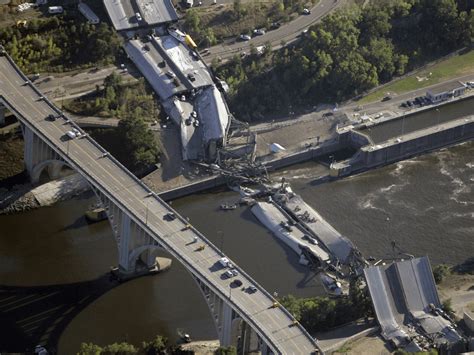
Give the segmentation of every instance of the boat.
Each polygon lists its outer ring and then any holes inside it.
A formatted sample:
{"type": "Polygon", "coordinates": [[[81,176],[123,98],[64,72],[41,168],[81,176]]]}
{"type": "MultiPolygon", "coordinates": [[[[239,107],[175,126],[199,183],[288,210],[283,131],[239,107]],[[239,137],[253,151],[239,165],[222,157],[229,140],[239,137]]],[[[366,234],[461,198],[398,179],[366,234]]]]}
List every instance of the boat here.
{"type": "Polygon", "coordinates": [[[221,210],[235,210],[237,208],[237,204],[231,204],[223,203],[225,204],[221,204],[220,207],[221,210]]]}
{"type": "Polygon", "coordinates": [[[186,343],[190,343],[192,340],[189,334],[187,333],[182,329],[177,329],[177,332],[182,341],[186,343]]]}
{"type": "Polygon", "coordinates": [[[102,207],[97,206],[93,206],[93,207],[85,212],[85,216],[88,222],[92,223],[94,222],[98,222],[107,219],[107,215],[106,210],[102,207]]]}

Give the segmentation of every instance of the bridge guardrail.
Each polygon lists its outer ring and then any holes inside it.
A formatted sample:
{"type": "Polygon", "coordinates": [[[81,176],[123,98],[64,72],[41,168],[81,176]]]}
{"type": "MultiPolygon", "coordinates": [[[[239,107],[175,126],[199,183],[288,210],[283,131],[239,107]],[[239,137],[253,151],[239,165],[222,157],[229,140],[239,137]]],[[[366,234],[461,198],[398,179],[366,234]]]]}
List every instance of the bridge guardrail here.
{"type": "MultiPolygon", "coordinates": [[[[93,182],[96,188],[124,210],[126,210],[137,224],[153,236],[158,239],[157,242],[168,247],[168,251],[177,259],[190,268],[192,272],[199,275],[204,283],[215,293],[232,305],[233,308],[237,309],[240,316],[245,319],[247,323],[251,324],[257,329],[260,337],[266,340],[267,345],[275,350],[279,348],[266,335],[262,327],[256,322],[247,317],[245,311],[217,287],[207,281],[207,277],[203,274],[191,263],[182,258],[180,254],[174,250],[164,239],[148,227],[132,210],[117,199],[110,193],[101,187],[100,182],[77,164],[59,147],[45,134],[32,124],[28,123],[30,129],[40,136],[64,159],[74,168],[93,182]]],[[[155,193],[145,184],[120,163],[116,158],[109,154],[106,158],[108,158],[148,193],[152,192],[154,198],[163,208],[174,212],[179,220],[185,225],[190,223],[176,211],[168,205],[155,193]]],[[[4,54],[15,70],[23,80],[28,81],[28,85],[33,89],[35,93],[45,101],[51,109],[70,121],[74,127],[79,128],[76,123],[71,120],[35,87],[27,78],[8,54],[5,52],[4,54]]],[[[242,269],[236,264],[234,264],[241,274],[255,285],[262,293],[273,302],[274,298],[269,292],[254,280],[242,269]]],[[[225,255],[201,233],[195,228],[191,226],[192,231],[200,237],[219,256],[224,257],[225,255]]],[[[100,151],[105,154],[106,150],[88,135],[84,138],[100,151]]],[[[300,324],[298,326],[304,335],[305,335],[318,347],[317,342],[300,324]]],[[[29,121],[9,102],[8,108],[13,111],[27,122],[29,121]]],[[[283,307],[278,307],[290,320],[294,319],[293,315],[283,307]]],[[[0,96],[6,103],[6,99],[0,96]]]]}

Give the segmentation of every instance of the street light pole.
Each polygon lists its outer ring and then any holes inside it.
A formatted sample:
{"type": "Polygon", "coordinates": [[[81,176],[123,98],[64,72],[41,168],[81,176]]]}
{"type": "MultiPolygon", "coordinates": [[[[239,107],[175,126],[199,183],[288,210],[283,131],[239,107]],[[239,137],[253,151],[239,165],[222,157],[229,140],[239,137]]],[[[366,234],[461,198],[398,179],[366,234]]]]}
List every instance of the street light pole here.
{"type": "Polygon", "coordinates": [[[218,232],[217,230],[217,235],[220,236],[220,240],[221,238],[220,242],[221,242],[220,250],[223,254],[223,247],[224,243],[223,232],[219,230],[218,232]]]}
{"type": "Polygon", "coordinates": [[[146,214],[145,223],[147,226],[148,214],[148,208],[149,200],[147,200],[146,207],[146,214]]]}

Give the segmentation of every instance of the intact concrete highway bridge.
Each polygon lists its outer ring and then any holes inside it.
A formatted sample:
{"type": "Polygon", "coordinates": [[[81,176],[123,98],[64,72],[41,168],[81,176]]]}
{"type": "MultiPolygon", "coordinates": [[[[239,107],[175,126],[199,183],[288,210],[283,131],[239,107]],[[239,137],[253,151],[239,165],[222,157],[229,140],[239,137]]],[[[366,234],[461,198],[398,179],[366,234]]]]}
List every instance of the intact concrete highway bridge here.
{"type": "Polygon", "coordinates": [[[120,272],[127,274],[136,273],[137,265],[144,264],[152,268],[155,261],[154,252],[159,248],[166,250],[189,271],[197,283],[208,305],[216,326],[220,341],[223,346],[236,345],[243,351],[258,350],[265,354],[310,354],[320,352],[317,342],[293,318],[284,308],[274,304],[274,298],[236,265],[243,286],[256,285],[257,291],[253,293],[247,292],[239,287],[232,289],[232,279],[223,278],[224,270],[219,267],[219,261],[224,255],[201,234],[122,165],[69,119],[45,97],[35,87],[20,70],[1,46],[0,49],[0,105],[12,112],[21,123],[25,143],[24,156],[26,168],[33,181],[37,181],[42,171],[47,170],[53,179],[64,165],[77,171],[88,181],[107,213],[118,248],[120,272]],[[70,139],[66,133],[74,129],[82,133],[81,137],[70,139]],[[176,214],[176,219],[166,219],[166,215],[171,212],[176,214]],[[251,342],[255,348],[249,349],[251,342]]]}

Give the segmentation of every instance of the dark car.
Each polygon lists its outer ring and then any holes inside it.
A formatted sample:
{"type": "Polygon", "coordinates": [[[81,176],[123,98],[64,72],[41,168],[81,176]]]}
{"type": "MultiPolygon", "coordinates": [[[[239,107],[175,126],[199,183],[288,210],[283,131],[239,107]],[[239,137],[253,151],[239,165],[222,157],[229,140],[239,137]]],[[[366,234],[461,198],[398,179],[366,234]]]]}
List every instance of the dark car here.
{"type": "Polygon", "coordinates": [[[270,28],[273,29],[279,29],[277,28],[281,27],[281,23],[279,22],[272,22],[270,28]]]}
{"type": "Polygon", "coordinates": [[[241,280],[237,279],[233,280],[235,281],[231,281],[233,282],[231,283],[233,287],[239,287],[243,285],[241,284],[243,284],[241,280]]]}
{"type": "Polygon", "coordinates": [[[194,82],[196,80],[195,76],[191,73],[190,72],[187,76],[190,81],[194,82]]]}
{"type": "Polygon", "coordinates": [[[393,98],[389,95],[386,96],[382,98],[382,102],[388,101],[392,99],[393,98]]]}
{"type": "Polygon", "coordinates": [[[46,120],[49,121],[54,121],[58,118],[53,114],[48,114],[50,115],[46,116],[46,120]]]}
{"type": "Polygon", "coordinates": [[[175,213],[171,212],[168,213],[164,215],[166,216],[164,216],[166,220],[171,221],[176,219],[176,217],[175,213]]]}
{"type": "Polygon", "coordinates": [[[409,100],[405,103],[407,103],[408,107],[411,107],[415,104],[411,101],[409,100]]]}

